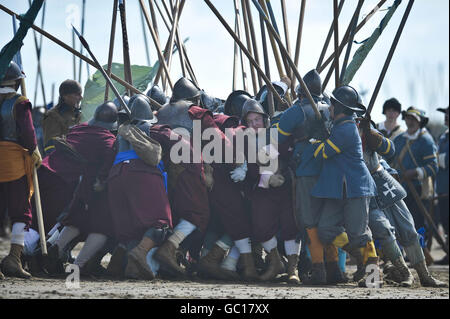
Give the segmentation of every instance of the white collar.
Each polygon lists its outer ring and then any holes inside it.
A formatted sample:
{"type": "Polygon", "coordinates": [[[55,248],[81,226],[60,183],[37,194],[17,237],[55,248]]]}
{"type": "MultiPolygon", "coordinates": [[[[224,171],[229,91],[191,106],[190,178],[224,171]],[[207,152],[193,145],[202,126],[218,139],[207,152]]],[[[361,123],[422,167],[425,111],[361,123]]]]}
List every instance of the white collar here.
{"type": "Polygon", "coordinates": [[[8,87],[1,87],[0,90],[0,94],[3,94],[16,93],[16,90],[12,89],[14,88],[8,87]]]}
{"type": "Polygon", "coordinates": [[[426,129],[424,128],[420,128],[422,129],[418,129],[415,133],[411,135],[406,131],[404,134],[405,138],[409,139],[410,140],[414,140],[418,138],[421,133],[426,129]]]}

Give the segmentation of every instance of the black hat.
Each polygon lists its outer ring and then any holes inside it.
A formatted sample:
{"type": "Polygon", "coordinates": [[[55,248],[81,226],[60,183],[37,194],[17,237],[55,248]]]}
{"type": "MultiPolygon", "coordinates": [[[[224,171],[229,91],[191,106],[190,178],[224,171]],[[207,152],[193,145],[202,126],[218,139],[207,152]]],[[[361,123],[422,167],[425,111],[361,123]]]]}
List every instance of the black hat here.
{"type": "Polygon", "coordinates": [[[395,98],[391,98],[391,99],[386,100],[383,106],[383,110],[382,114],[385,114],[387,109],[393,109],[399,113],[401,113],[401,105],[399,101],[395,98]]]}

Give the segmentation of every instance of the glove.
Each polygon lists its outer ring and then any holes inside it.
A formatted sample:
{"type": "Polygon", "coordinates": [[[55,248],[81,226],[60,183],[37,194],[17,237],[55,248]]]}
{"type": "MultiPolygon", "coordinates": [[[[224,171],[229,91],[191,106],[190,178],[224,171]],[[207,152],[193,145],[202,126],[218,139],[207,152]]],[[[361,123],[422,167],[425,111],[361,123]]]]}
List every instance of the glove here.
{"type": "Polygon", "coordinates": [[[361,128],[362,132],[366,135],[370,132],[371,128],[370,116],[369,118],[365,117],[362,117],[357,119],[359,122],[359,128],[361,128]]]}
{"type": "Polygon", "coordinates": [[[36,147],[31,156],[33,163],[36,168],[38,168],[40,167],[42,162],[42,158],[40,153],[38,147],[36,147]]]}
{"type": "Polygon", "coordinates": [[[330,134],[328,130],[325,125],[325,116],[323,115],[323,111],[319,112],[322,114],[321,119],[315,119],[311,124],[309,131],[309,137],[318,140],[323,141],[329,138],[330,134]]]}
{"type": "Polygon", "coordinates": [[[231,179],[236,183],[245,180],[246,175],[247,171],[247,163],[245,160],[243,164],[232,171],[230,173],[231,179]]]}
{"type": "Polygon", "coordinates": [[[285,181],[285,178],[280,174],[275,174],[271,176],[269,180],[269,185],[272,187],[279,187],[283,185],[285,181]]]}

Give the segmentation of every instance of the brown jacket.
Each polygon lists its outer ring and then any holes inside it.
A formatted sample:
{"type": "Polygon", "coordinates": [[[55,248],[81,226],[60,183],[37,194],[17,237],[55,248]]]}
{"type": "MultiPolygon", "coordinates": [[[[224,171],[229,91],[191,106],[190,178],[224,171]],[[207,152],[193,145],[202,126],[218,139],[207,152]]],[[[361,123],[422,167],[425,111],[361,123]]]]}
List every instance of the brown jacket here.
{"type": "Polygon", "coordinates": [[[59,111],[60,105],[60,104],[47,111],[43,118],[42,125],[44,137],[44,145],[46,145],[52,138],[57,137],[61,137],[67,134],[70,127],[80,123],[81,114],[75,115],[71,112],[66,112],[62,113],[59,111]]]}

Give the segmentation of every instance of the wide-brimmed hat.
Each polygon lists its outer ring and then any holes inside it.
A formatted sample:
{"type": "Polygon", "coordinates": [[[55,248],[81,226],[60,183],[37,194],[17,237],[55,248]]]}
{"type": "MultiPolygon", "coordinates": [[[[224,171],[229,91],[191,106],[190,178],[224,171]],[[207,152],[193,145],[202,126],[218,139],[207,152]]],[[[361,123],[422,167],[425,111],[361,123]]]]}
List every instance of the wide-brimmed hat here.
{"type": "Polygon", "coordinates": [[[429,118],[425,116],[426,112],[425,111],[418,109],[412,106],[407,109],[407,110],[402,112],[402,116],[403,120],[407,117],[405,116],[411,116],[415,118],[420,124],[421,127],[425,127],[427,124],[429,120],[429,118]]]}

